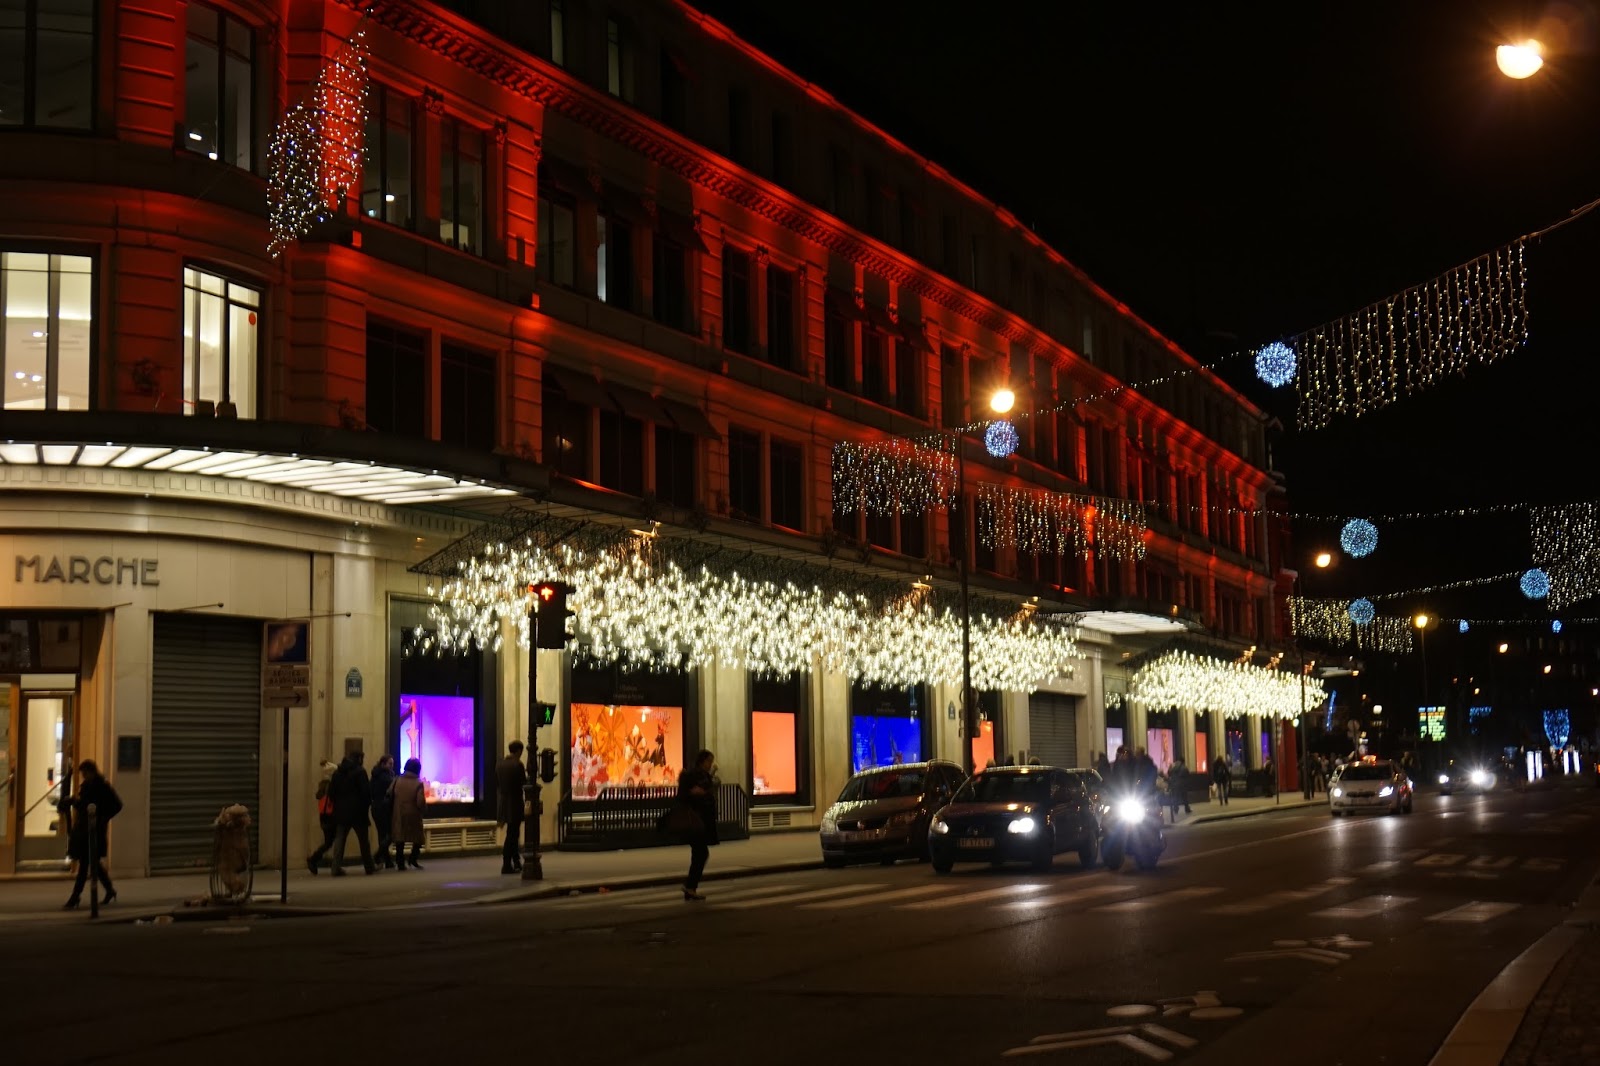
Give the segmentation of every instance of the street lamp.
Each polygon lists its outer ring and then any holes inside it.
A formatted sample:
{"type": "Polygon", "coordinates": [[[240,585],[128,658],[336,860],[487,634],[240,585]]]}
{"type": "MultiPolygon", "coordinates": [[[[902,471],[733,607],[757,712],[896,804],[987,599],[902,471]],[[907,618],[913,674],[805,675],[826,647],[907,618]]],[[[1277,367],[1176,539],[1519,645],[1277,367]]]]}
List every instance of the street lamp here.
{"type": "Polygon", "coordinates": [[[1519,43],[1503,44],[1496,48],[1496,62],[1502,74],[1517,81],[1530,77],[1541,69],[1544,63],[1542,46],[1537,40],[1529,39],[1519,43]]]}
{"type": "Polygon", "coordinates": [[[1428,706],[1428,681],[1426,659],[1426,631],[1432,620],[1426,612],[1418,612],[1412,620],[1414,627],[1418,630],[1422,673],[1422,700],[1423,706],[1428,706]]]}
{"type": "MultiPolygon", "coordinates": [[[[1314,663],[1308,663],[1300,644],[1299,634],[1297,630],[1294,636],[1295,647],[1299,655],[1301,708],[1299,720],[1300,742],[1300,768],[1303,796],[1307,800],[1313,798],[1314,793],[1310,762],[1306,681],[1307,673],[1314,667],[1314,663]]],[[[1324,550],[1317,553],[1312,560],[1318,569],[1328,569],[1335,560],[1331,552],[1324,550]]],[[[1299,571],[1295,570],[1294,594],[1297,600],[1302,596],[1299,571]]]]}
{"type": "Polygon", "coordinates": [[[1332,565],[1333,558],[1332,554],[1327,551],[1321,551],[1315,556],[1314,563],[1318,568],[1325,569],[1332,565]]]}
{"type": "MultiPolygon", "coordinates": [[[[959,434],[955,443],[957,474],[957,489],[951,518],[954,531],[959,533],[957,556],[962,634],[962,729],[965,740],[965,764],[970,774],[977,771],[975,745],[978,733],[977,708],[971,681],[971,643],[968,544],[968,526],[965,511],[965,442],[959,434]]],[[[989,403],[990,410],[999,416],[1009,412],[1015,403],[1015,393],[1003,386],[991,395],[989,403]]]]}

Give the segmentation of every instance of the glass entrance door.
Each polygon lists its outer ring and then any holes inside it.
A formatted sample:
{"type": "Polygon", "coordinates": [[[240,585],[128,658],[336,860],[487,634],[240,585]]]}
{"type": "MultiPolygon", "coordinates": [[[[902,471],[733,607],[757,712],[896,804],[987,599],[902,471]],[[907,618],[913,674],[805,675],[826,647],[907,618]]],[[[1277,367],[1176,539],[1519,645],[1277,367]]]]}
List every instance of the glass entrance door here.
{"type": "Polygon", "coordinates": [[[38,694],[22,691],[20,713],[12,716],[16,724],[11,740],[12,770],[15,776],[11,790],[12,815],[8,829],[15,834],[14,864],[17,869],[65,867],[67,845],[66,820],[56,806],[69,789],[72,770],[73,700],[71,694],[38,694]]]}

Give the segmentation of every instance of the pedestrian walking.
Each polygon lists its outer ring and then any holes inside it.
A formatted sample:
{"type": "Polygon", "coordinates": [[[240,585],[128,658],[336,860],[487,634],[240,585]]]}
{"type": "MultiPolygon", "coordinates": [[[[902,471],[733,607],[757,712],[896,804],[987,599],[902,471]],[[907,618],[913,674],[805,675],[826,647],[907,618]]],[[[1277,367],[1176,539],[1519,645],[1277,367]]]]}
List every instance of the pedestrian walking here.
{"type": "Polygon", "coordinates": [[[1188,796],[1188,778],[1189,774],[1184,758],[1180,755],[1174,761],[1168,771],[1169,793],[1172,798],[1172,821],[1176,823],[1177,807],[1182,804],[1185,813],[1193,813],[1188,796]]]}
{"type": "Polygon", "coordinates": [[[385,754],[380,756],[371,774],[370,791],[372,799],[372,819],[376,836],[375,860],[381,857],[383,868],[393,868],[394,864],[389,852],[393,803],[391,789],[396,777],[392,755],[385,754]]]}
{"type": "Polygon", "coordinates": [[[1117,793],[1119,799],[1137,790],[1137,778],[1136,767],[1125,746],[1119,746],[1116,752],[1115,762],[1111,764],[1107,772],[1104,776],[1107,783],[1107,791],[1117,793]]]}
{"type": "Polygon", "coordinates": [[[1136,787],[1141,794],[1148,795],[1155,791],[1159,770],[1154,761],[1143,747],[1137,747],[1133,759],[1136,783],[1136,787]]]}
{"type": "Polygon", "coordinates": [[[502,849],[502,874],[514,874],[522,869],[522,860],[520,850],[525,808],[525,790],[528,778],[522,759],[524,744],[519,740],[512,740],[508,746],[508,754],[496,766],[497,796],[497,821],[504,828],[505,837],[502,849]]]}
{"type": "Polygon", "coordinates": [[[709,750],[700,750],[693,765],[682,772],[674,807],[668,814],[667,828],[681,835],[691,850],[690,866],[683,887],[684,898],[687,902],[706,898],[697,890],[709,857],[709,847],[719,843],[717,832],[715,757],[709,750]]]}
{"type": "Polygon", "coordinates": [[[1231,787],[1231,771],[1226,754],[1219,754],[1212,764],[1212,776],[1217,794],[1217,799],[1220,805],[1227,805],[1229,801],[1229,795],[1231,787]]]}
{"type": "Polygon", "coordinates": [[[1111,765],[1106,752],[1101,752],[1095,765],[1098,772],[1103,780],[1109,775],[1111,765]]]}
{"type": "Polygon", "coordinates": [[[421,763],[416,757],[406,761],[403,774],[393,782],[392,838],[395,850],[395,862],[398,870],[404,870],[408,863],[411,868],[421,870],[419,859],[420,851],[425,841],[424,812],[426,803],[425,786],[420,777],[421,763]],[[407,861],[404,854],[406,843],[411,845],[410,857],[407,861]]]}
{"type": "Polygon", "coordinates": [[[71,894],[63,909],[76,909],[88,878],[92,874],[105,891],[103,902],[109,904],[115,900],[116,892],[107,869],[109,823],[122,809],[122,801],[110,784],[100,773],[96,762],[85,759],[78,767],[80,783],[76,794],[64,797],[58,802],[58,811],[68,819],[68,855],[76,864],[76,877],[71,894]],[[95,807],[92,858],[89,808],[95,807]]]}
{"type": "Polygon", "coordinates": [[[322,767],[322,775],[315,792],[320,827],[323,837],[321,844],[307,857],[307,864],[312,876],[317,875],[319,863],[325,854],[333,847],[337,825],[331,793],[331,777],[337,768],[330,762],[324,760],[322,767]]]}
{"type": "Polygon", "coordinates": [[[355,832],[365,871],[369,876],[377,872],[372,859],[370,833],[371,791],[370,780],[363,765],[365,753],[356,751],[347,754],[332,776],[329,791],[332,799],[336,824],[332,860],[332,874],[336,877],[344,876],[343,863],[345,847],[350,833],[355,832]]]}

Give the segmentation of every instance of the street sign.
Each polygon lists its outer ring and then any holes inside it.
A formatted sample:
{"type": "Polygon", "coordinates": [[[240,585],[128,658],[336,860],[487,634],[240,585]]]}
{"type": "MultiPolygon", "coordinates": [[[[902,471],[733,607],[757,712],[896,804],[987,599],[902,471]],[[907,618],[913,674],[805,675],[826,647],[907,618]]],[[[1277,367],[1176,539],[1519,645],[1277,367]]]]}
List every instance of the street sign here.
{"type": "Polygon", "coordinates": [[[311,679],[309,657],[309,622],[304,620],[280,620],[263,623],[262,705],[269,708],[308,708],[311,679]]]}

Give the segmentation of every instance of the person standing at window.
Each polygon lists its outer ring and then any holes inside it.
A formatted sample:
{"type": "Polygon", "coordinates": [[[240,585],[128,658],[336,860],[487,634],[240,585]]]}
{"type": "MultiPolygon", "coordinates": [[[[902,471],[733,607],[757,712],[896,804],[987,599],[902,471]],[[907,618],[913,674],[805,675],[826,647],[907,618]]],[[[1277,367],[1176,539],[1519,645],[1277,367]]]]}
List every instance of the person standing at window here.
{"type": "Polygon", "coordinates": [[[499,762],[496,769],[497,793],[497,820],[506,832],[502,852],[502,874],[518,873],[522,867],[520,847],[524,816],[525,792],[528,776],[522,761],[524,746],[520,740],[513,740],[508,746],[508,755],[499,762]]]}
{"type": "Polygon", "coordinates": [[[381,857],[384,868],[393,868],[394,864],[389,852],[393,808],[392,785],[397,776],[394,770],[392,756],[385,754],[380,757],[371,774],[370,792],[372,799],[372,816],[377,838],[377,856],[381,857]]]}
{"type": "Polygon", "coordinates": [[[396,870],[405,870],[407,863],[404,854],[406,843],[411,845],[409,864],[411,868],[420,870],[419,855],[425,840],[423,816],[426,802],[424,784],[420,777],[421,764],[417,758],[411,758],[405,763],[403,775],[393,783],[392,837],[395,849],[396,870]]]}

